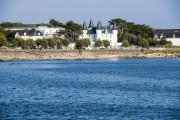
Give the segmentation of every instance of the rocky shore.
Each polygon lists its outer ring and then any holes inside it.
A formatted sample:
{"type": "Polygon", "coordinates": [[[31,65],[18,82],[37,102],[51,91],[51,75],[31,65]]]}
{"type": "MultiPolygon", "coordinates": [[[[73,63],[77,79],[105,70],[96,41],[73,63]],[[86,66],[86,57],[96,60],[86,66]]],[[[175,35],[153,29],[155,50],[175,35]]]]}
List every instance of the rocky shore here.
{"type": "Polygon", "coordinates": [[[174,58],[178,57],[180,54],[174,53],[170,53],[159,51],[152,51],[150,52],[138,50],[80,50],[82,51],[76,50],[16,50],[13,49],[9,50],[0,50],[0,58],[1,62],[3,60],[43,60],[50,59],[48,60],[58,59],[56,60],[69,59],[113,59],[117,58],[121,59],[126,58],[170,58],[168,57],[174,58]]]}

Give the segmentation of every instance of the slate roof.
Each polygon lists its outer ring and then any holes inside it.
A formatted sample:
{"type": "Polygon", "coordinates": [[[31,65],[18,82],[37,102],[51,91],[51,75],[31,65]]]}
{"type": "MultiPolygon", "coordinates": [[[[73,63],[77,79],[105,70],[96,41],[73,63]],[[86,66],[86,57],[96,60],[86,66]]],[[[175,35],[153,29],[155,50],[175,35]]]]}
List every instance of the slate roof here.
{"type": "Polygon", "coordinates": [[[83,24],[83,29],[86,30],[87,30],[87,26],[85,21],[83,24]]]}
{"type": "Polygon", "coordinates": [[[154,31],[154,35],[158,35],[156,36],[160,37],[162,33],[164,37],[169,38],[173,38],[173,34],[175,34],[176,38],[180,38],[180,29],[157,29],[154,31]]]}
{"type": "Polygon", "coordinates": [[[94,27],[92,19],[91,19],[89,24],[89,28],[90,28],[94,27]]]}
{"type": "Polygon", "coordinates": [[[87,27],[85,22],[84,21],[83,28],[84,30],[88,30],[87,34],[96,34],[96,30],[102,30],[103,33],[108,32],[108,33],[112,33],[112,30],[117,30],[117,28],[116,24],[114,24],[111,26],[103,27],[100,21],[98,21],[97,26],[98,27],[94,27],[93,24],[93,22],[91,18],[88,28],[87,27]]]}
{"type": "Polygon", "coordinates": [[[42,32],[38,31],[40,30],[30,29],[32,30],[21,30],[16,32],[21,36],[25,35],[23,34],[26,33],[26,36],[43,36],[42,32]]]}
{"type": "Polygon", "coordinates": [[[94,28],[89,29],[87,33],[88,34],[96,34],[96,27],[92,27],[94,28]]]}
{"type": "Polygon", "coordinates": [[[98,29],[102,29],[102,25],[100,21],[98,21],[97,28],[98,29]]]}

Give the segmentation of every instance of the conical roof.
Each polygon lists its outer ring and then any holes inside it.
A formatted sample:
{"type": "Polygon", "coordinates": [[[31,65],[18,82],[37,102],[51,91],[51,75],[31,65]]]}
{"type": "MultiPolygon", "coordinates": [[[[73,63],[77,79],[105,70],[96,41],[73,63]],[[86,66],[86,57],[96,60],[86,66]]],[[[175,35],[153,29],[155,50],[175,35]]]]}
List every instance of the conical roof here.
{"type": "Polygon", "coordinates": [[[89,25],[89,28],[92,28],[93,26],[93,22],[91,18],[89,25]]]}
{"type": "Polygon", "coordinates": [[[115,22],[113,25],[113,29],[112,27],[113,30],[117,30],[117,27],[115,22]]]}
{"type": "Polygon", "coordinates": [[[97,28],[98,29],[102,29],[102,25],[100,21],[98,21],[97,28]]]}
{"type": "Polygon", "coordinates": [[[85,21],[83,24],[83,29],[86,30],[87,30],[87,26],[85,21]]]}

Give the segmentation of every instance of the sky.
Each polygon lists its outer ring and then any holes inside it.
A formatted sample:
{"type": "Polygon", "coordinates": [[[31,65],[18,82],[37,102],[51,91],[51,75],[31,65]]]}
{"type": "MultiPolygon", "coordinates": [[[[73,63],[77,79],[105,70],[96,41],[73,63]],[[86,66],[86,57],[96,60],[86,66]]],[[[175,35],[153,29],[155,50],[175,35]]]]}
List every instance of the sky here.
{"type": "Polygon", "coordinates": [[[150,25],[154,28],[180,28],[180,0],[0,0],[0,22],[6,22],[4,21],[13,22],[36,23],[46,23],[52,18],[62,22],[66,22],[72,20],[81,24],[85,21],[88,23],[90,19],[93,19],[95,24],[99,20],[104,24],[108,24],[108,21],[114,18],[121,18],[134,23],[150,25]]]}

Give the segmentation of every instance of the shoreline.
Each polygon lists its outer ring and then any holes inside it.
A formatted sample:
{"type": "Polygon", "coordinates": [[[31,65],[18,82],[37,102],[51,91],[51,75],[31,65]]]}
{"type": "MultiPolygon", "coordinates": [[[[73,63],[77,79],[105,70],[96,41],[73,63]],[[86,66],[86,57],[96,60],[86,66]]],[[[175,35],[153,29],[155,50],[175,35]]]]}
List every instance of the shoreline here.
{"type": "Polygon", "coordinates": [[[159,51],[147,51],[143,52],[140,50],[84,50],[80,51],[76,50],[41,50],[43,51],[35,50],[14,50],[10,49],[12,50],[0,50],[0,62],[4,61],[13,60],[11,61],[24,60],[92,60],[111,59],[144,59],[163,58],[179,58],[180,54],[179,53],[180,51],[175,52],[159,51]]]}
{"type": "Polygon", "coordinates": [[[114,57],[110,58],[69,58],[55,59],[23,59],[19,58],[5,59],[0,59],[0,62],[11,61],[37,61],[35,60],[40,61],[52,61],[50,60],[54,61],[63,60],[71,61],[72,59],[72,61],[79,60],[124,60],[133,59],[131,60],[136,59],[140,59],[138,60],[143,59],[179,59],[180,57],[133,57],[129,58],[125,57],[124,58],[120,57],[114,57]]]}
{"type": "Polygon", "coordinates": [[[87,61],[85,60],[90,61],[92,60],[93,61],[96,60],[94,61],[107,60],[111,61],[124,60],[138,60],[153,59],[180,59],[180,57],[171,58],[161,57],[153,57],[151,58],[100,58],[96,59],[98,58],[90,59],[3,59],[5,60],[0,59],[0,63],[3,62],[8,62],[23,61],[87,61]]]}

